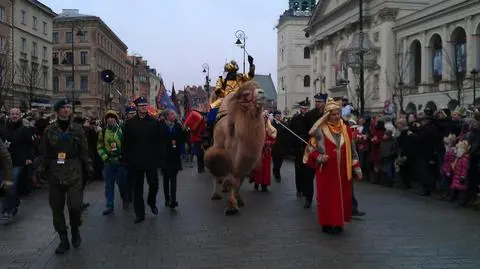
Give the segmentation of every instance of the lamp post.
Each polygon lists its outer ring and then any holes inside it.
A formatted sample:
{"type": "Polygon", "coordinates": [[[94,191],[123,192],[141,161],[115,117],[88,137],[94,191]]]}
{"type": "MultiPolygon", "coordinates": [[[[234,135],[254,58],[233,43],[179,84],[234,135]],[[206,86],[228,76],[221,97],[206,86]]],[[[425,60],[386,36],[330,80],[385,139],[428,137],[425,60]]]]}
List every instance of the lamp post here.
{"type": "Polygon", "coordinates": [[[237,45],[241,48],[243,49],[243,73],[245,73],[246,52],[246,37],[247,39],[245,32],[242,30],[238,30],[235,32],[235,36],[237,39],[235,43],[237,45]]]}
{"type": "Polygon", "coordinates": [[[209,98],[210,84],[209,69],[209,65],[206,63],[205,63],[202,65],[203,71],[201,72],[205,74],[205,88],[207,95],[207,101],[209,98]]]}
{"type": "Polygon", "coordinates": [[[476,81],[478,73],[478,72],[479,71],[474,68],[471,72],[472,77],[473,81],[473,105],[476,106],[476,81]]]}
{"type": "Polygon", "coordinates": [[[72,87],[72,114],[75,114],[75,108],[76,104],[75,97],[75,50],[74,42],[75,40],[75,36],[84,36],[85,34],[80,28],[76,26],[75,22],[72,22],[71,27],[71,32],[72,36],[71,43],[71,59],[65,59],[66,57],[63,59],[62,63],[65,64],[70,64],[71,66],[71,73],[72,79],[71,83],[72,87]],[[75,34],[74,35],[76,29],[77,33],[75,34]]]}
{"type": "Polygon", "coordinates": [[[365,111],[365,90],[364,73],[366,68],[371,70],[378,69],[377,59],[380,51],[378,47],[374,47],[370,40],[366,34],[363,30],[363,0],[359,0],[359,31],[354,34],[352,41],[344,51],[347,59],[346,60],[347,66],[349,66],[355,73],[359,75],[359,92],[360,114],[363,115],[365,111]]]}

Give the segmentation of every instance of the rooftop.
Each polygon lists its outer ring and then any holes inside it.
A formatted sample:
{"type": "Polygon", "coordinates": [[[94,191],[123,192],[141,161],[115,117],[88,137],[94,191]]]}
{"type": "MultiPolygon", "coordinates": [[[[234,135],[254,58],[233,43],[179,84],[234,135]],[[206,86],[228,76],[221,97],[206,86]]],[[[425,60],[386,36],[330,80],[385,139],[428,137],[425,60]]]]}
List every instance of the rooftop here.
{"type": "Polygon", "coordinates": [[[277,98],[277,92],[274,85],[271,75],[261,75],[255,74],[254,79],[255,81],[259,83],[261,87],[265,92],[266,98],[269,100],[276,100],[277,98]]]}

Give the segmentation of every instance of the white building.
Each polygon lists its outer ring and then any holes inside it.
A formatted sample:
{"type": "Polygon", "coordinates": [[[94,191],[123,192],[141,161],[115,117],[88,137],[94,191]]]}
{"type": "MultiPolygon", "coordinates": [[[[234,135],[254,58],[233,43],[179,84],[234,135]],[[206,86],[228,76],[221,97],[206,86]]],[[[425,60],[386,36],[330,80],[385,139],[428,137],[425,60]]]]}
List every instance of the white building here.
{"type": "MultiPolygon", "coordinates": [[[[52,35],[53,19],[56,15],[50,8],[35,0],[13,0],[13,50],[15,62],[15,78],[13,95],[14,105],[25,109],[28,108],[31,101],[33,106],[38,105],[45,105],[49,104],[52,93],[52,73],[53,69],[52,56],[52,35]]],[[[10,96],[10,103],[13,97],[10,96]]]]}
{"type": "Polygon", "coordinates": [[[277,60],[277,108],[283,112],[292,110],[298,102],[305,100],[307,97],[312,101],[313,93],[313,88],[312,84],[319,82],[312,79],[312,59],[309,45],[310,43],[304,32],[315,5],[315,0],[303,1],[289,0],[289,8],[280,18],[277,27],[277,49],[278,53],[277,60]]]}
{"type": "MultiPolygon", "coordinates": [[[[477,37],[480,33],[480,2],[475,0],[364,0],[364,31],[369,38],[369,42],[378,49],[377,68],[372,69],[368,68],[365,73],[365,92],[366,106],[374,110],[383,107],[384,101],[394,99],[398,105],[403,96],[403,107],[412,110],[424,107],[430,100],[438,106],[445,106],[449,104],[453,107],[458,95],[462,104],[467,105],[473,102],[473,82],[471,70],[480,68],[480,42],[477,37]],[[460,86],[461,91],[456,90],[460,86]]],[[[359,9],[358,0],[323,0],[317,4],[305,30],[309,35],[313,63],[311,68],[312,77],[321,79],[321,86],[312,90],[326,89],[331,96],[349,96],[352,101],[357,100],[358,76],[350,67],[353,59],[345,51],[353,40],[354,33],[358,33],[359,9]]]]}

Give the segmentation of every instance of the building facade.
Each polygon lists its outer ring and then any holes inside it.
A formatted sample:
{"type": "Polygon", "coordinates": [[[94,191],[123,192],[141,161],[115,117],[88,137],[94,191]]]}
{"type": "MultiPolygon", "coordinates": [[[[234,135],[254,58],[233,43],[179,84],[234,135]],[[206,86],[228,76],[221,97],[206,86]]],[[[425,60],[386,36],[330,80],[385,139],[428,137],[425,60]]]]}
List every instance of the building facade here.
{"type": "Polygon", "coordinates": [[[160,74],[158,74],[156,69],[152,68],[150,68],[149,73],[149,87],[150,85],[148,100],[150,105],[151,105],[156,108],[156,104],[155,102],[160,86],[162,82],[162,77],[161,79],[160,74]]]}
{"type": "Polygon", "coordinates": [[[6,99],[10,98],[12,89],[13,89],[14,73],[5,71],[11,69],[13,65],[14,61],[12,49],[11,37],[13,33],[13,25],[12,16],[13,8],[11,0],[0,0],[0,70],[2,70],[2,78],[0,81],[0,109],[6,109],[11,103],[6,103],[6,99]]]}
{"type": "Polygon", "coordinates": [[[126,69],[127,47],[117,35],[97,16],[80,14],[78,9],[64,9],[54,20],[54,26],[52,40],[54,45],[53,52],[54,71],[53,84],[54,99],[67,98],[75,101],[75,114],[97,117],[102,117],[105,110],[110,108],[117,109],[123,109],[122,95],[128,88],[125,81],[126,69]],[[101,75],[103,70],[112,70],[115,75],[115,81],[111,83],[105,83],[101,75]]]}
{"type": "Polygon", "coordinates": [[[280,17],[277,27],[277,86],[278,92],[277,103],[277,107],[286,114],[301,101],[313,97],[313,85],[318,82],[312,76],[312,58],[310,46],[310,40],[305,35],[304,29],[306,28],[315,5],[315,0],[303,1],[289,0],[289,9],[284,12],[280,17]]]}
{"type": "Polygon", "coordinates": [[[133,101],[134,99],[139,97],[143,97],[149,100],[150,96],[150,68],[148,65],[147,61],[142,58],[144,57],[131,55],[126,58],[127,70],[126,78],[129,100],[133,101]]]}
{"type": "MultiPolygon", "coordinates": [[[[371,110],[380,110],[386,100],[394,100],[398,107],[410,111],[420,109],[429,103],[441,107],[472,104],[476,93],[473,86],[479,81],[477,71],[480,66],[480,43],[478,39],[480,32],[480,5],[479,1],[457,0],[421,0],[417,1],[397,0],[393,1],[381,0],[364,1],[363,14],[364,47],[366,53],[364,94],[366,107],[371,110]]],[[[335,97],[348,96],[353,103],[358,103],[359,75],[356,68],[359,64],[358,54],[353,53],[359,48],[359,0],[323,0],[317,4],[304,31],[309,37],[312,59],[312,76],[319,79],[321,88],[313,87],[313,91],[324,91],[335,97]]]]}
{"type": "Polygon", "coordinates": [[[13,91],[10,92],[7,102],[13,106],[20,107],[23,111],[36,106],[49,106],[52,93],[52,83],[53,65],[51,57],[52,49],[52,35],[53,19],[56,15],[50,8],[35,0],[11,0],[13,15],[13,28],[10,45],[12,56],[14,60],[10,67],[13,71],[13,91]]]}

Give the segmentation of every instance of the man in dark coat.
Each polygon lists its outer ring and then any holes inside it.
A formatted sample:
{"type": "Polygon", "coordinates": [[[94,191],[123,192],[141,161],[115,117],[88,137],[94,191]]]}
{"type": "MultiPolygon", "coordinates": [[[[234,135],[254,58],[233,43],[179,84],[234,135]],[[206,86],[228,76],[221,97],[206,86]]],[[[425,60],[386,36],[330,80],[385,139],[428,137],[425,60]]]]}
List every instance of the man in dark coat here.
{"type": "MultiPolygon", "coordinates": [[[[303,156],[305,147],[305,143],[296,138],[291,142],[295,150],[295,180],[297,192],[297,197],[299,198],[303,196],[305,197],[305,208],[310,208],[313,197],[313,188],[314,170],[310,168],[305,164],[303,162],[303,156]]],[[[301,112],[293,117],[290,122],[290,129],[298,135],[305,141],[308,141],[310,137],[308,133],[311,126],[307,117],[307,113],[310,106],[310,103],[307,99],[299,103],[301,112]]]]}
{"type": "Polygon", "coordinates": [[[145,206],[143,196],[145,175],[149,188],[147,203],[150,207],[153,214],[157,216],[158,210],[156,203],[156,198],[159,186],[158,171],[165,163],[165,146],[163,132],[159,121],[151,117],[147,112],[147,102],[145,98],[140,97],[134,101],[137,108],[137,115],[126,122],[124,133],[124,139],[122,153],[124,160],[134,174],[134,205],[136,216],[134,223],[142,223],[145,219],[145,206]]]}
{"type": "Polygon", "coordinates": [[[49,185],[49,203],[52,211],[54,228],[60,237],[60,243],[55,252],[61,255],[70,249],[67,231],[67,227],[64,214],[65,203],[66,199],[69,215],[73,247],[78,248],[81,243],[81,239],[79,231],[81,224],[81,217],[83,197],[83,181],[82,174],[86,172],[89,177],[93,174],[93,169],[92,160],[89,158],[87,140],[83,127],[71,121],[71,113],[67,100],[61,100],[56,103],[54,107],[58,117],[56,121],[47,127],[42,138],[40,149],[39,172],[43,177],[48,179],[49,185]]]}
{"type": "Polygon", "coordinates": [[[277,131],[277,135],[275,143],[272,148],[273,174],[278,183],[281,181],[281,177],[280,170],[283,163],[283,159],[288,153],[289,145],[291,140],[289,131],[282,125],[287,125],[283,121],[281,111],[274,111],[273,116],[274,114],[274,121],[272,121],[272,125],[277,131]]]}

